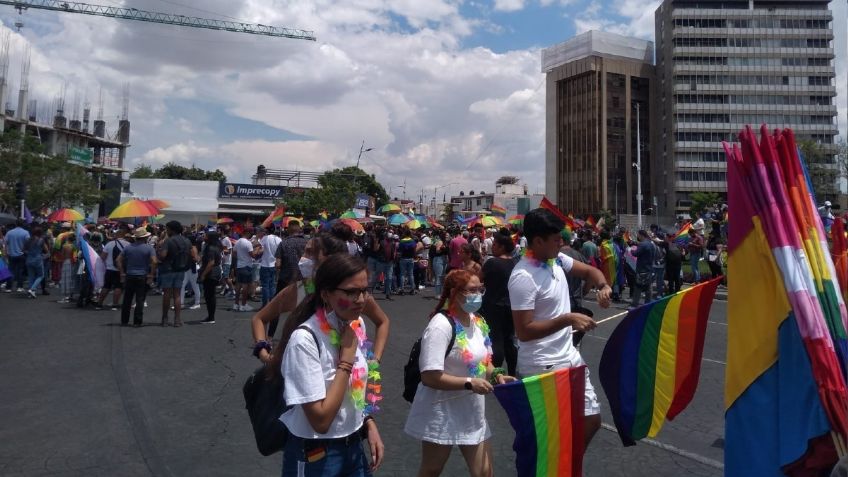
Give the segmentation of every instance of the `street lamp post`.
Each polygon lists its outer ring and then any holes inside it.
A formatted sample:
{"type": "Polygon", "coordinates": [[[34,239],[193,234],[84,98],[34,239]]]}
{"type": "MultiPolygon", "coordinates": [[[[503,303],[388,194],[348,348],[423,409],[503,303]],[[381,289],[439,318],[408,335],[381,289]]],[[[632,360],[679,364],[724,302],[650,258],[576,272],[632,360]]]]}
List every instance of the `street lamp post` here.
{"type": "Polygon", "coordinates": [[[356,193],[356,186],[358,173],[360,165],[360,161],[362,156],[364,152],[368,152],[374,150],[371,147],[367,148],[364,147],[364,140],[363,140],[360,148],[357,160],[356,166],[357,170],[354,174],[353,183],[354,192],[356,193]]]}
{"type": "Polygon", "coordinates": [[[637,224],[640,231],[642,228],[642,199],[641,172],[641,158],[640,123],[640,106],[638,102],[635,103],[636,108],[637,120],[637,162],[634,164],[637,170],[637,196],[636,194],[637,202],[637,224]]]}
{"type": "Polygon", "coordinates": [[[459,183],[455,182],[452,182],[454,183],[450,183],[443,185],[434,187],[434,198],[433,202],[434,206],[434,210],[436,208],[435,205],[437,201],[437,193],[439,189],[443,189],[448,188],[453,185],[457,185],[459,183]]]}

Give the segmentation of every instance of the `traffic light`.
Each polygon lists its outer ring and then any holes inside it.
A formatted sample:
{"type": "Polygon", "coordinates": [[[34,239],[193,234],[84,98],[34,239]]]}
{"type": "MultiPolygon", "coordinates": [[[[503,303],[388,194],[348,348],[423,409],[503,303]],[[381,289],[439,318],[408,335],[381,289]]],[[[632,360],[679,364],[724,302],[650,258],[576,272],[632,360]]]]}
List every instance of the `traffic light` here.
{"type": "Polygon", "coordinates": [[[20,201],[26,199],[26,184],[20,181],[15,184],[15,192],[16,200],[20,201]]]}

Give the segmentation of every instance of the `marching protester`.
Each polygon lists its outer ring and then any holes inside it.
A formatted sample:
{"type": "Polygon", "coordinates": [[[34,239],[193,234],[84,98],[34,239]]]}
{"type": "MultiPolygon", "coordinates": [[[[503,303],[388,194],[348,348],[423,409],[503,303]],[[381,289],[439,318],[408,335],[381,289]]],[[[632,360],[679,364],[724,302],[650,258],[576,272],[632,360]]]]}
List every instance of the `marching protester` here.
{"type": "Polygon", "coordinates": [[[484,290],[477,275],[464,270],[454,270],[447,274],[441,297],[422,336],[419,363],[421,378],[404,429],[406,433],[422,442],[422,453],[418,476],[440,476],[453,447],[458,446],[472,477],[487,477],[493,474],[489,441],[491,434],[485,414],[485,395],[491,393],[495,384],[502,384],[515,379],[492,365],[492,350],[488,325],[477,313],[482,303],[484,290]]]}
{"type": "Polygon", "coordinates": [[[113,296],[111,308],[113,311],[118,309],[121,303],[121,297],[123,290],[123,286],[117,264],[118,258],[122,252],[130,243],[124,239],[129,229],[126,225],[122,224],[118,229],[114,237],[105,244],[102,256],[106,268],[103,287],[97,300],[96,308],[102,309],[109,292],[113,292],[113,296]]]}
{"type": "Polygon", "coordinates": [[[60,272],[60,293],[62,297],[58,302],[63,304],[71,302],[76,288],[76,280],[74,271],[74,267],[77,262],[76,244],[76,234],[72,232],[67,232],[60,244],[60,255],[62,263],[60,272]]]}
{"type": "Polygon", "coordinates": [[[675,243],[673,234],[666,235],[665,275],[668,282],[667,293],[672,294],[677,293],[682,288],[682,279],[681,272],[683,259],[684,255],[683,251],[677,243],[675,243]]]}
{"type": "MultiPolygon", "coordinates": [[[[600,270],[577,261],[559,252],[562,241],[560,234],[565,224],[555,215],[546,209],[534,209],[526,214],[524,220],[524,233],[527,239],[527,249],[524,256],[514,268],[508,286],[515,330],[518,341],[517,372],[521,378],[586,364],[572,342],[572,331],[589,331],[595,327],[595,323],[589,316],[571,312],[568,284],[565,273],[570,273],[583,279],[589,287],[596,288],[598,304],[604,308],[609,307],[611,290],[600,270]]],[[[601,425],[600,408],[587,368],[584,397],[584,450],[601,425]]]]}
{"type": "Polygon", "coordinates": [[[14,228],[6,233],[5,238],[6,246],[5,255],[7,258],[9,268],[13,276],[13,281],[8,284],[9,289],[14,288],[13,283],[16,283],[16,291],[20,293],[24,292],[24,278],[26,270],[26,259],[24,246],[30,238],[30,233],[24,228],[25,222],[21,219],[17,219],[14,228]]]}
{"type": "Polygon", "coordinates": [[[434,281],[434,294],[436,299],[440,298],[442,291],[442,286],[446,272],[449,250],[446,233],[443,230],[435,234],[431,247],[432,251],[432,258],[431,263],[434,281]]]}
{"type": "Polygon", "coordinates": [[[460,268],[465,270],[480,277],[482,272],[481,259],[479,252],[468,242],[461,247],[461,266],[460,268]]]}
{"type": "Polygon", "coordinates": [[[492,237],[491,256],[482,266],[482,282],[485,287],[481,311],[490,328],[490,336],[492,344],[494,366],[499,367],[506,361],[509,375],[515,376],[516,370],[517,350],[514,344],[515,335],[509,299],[508,284],[510,276],[517,260],[512,256],[515,246],[511,238],[507,233],[495,232],[492,237]]]}
{"type": "Polygon", "coordinates": [[[210,231],[206,235],[199,272],[199,280],[203,285],[203,293],[207,311],[207,317],[200,322],[210,324],[215,323],[216,302],[217,298],[216,293],[216,287],[221,280],[222,276],[222,249],[220,237],[218,233],[214,231],[210,231]]]}
{"type": "MultiPolygon", "coordinates": [[[[198,264],[200,260],[199,249],[198,245],[192,237],[183,235],[189,245],[189,255],[187,259],[188,262],[183,277],[183,281],[179,291],[181,305],[183,309],[195,310],[200,308],[201,297],[200,288],[198,281],[198,264]],[[191,286],[193,299],[193,305],[189,307],[185,300],[186,286],[191,286]]],[[[174,308],[177,308],[175,303],[174,308]]]]}
{"type": "Polygon", "coordinates": [[[635,287],[632,294],[631,307],[638,307],[643,293],[645,296],[645,303],[652,301],[652,287],[654,280],[653,272],[657,248],[645,230],[639,230],[637,233],[638,244],[634,253],[636,257],[636,276],[635,287]]]}
{"type": "MultiPolygon", "coordinates": [[[[182,225],[177,221],[171,221],[166,224],[167,238],[159,244],[158,256],[160,263],[159,270],[160,284],[163,294],[161,327],[167,326],[169,321],[169,310],[172,299],[174,307],[174,318],[173,327],[182,327],[181,314],[181,295],[180,290],[183,285],[185,272],[188,266],[191,246],[188,240],[182,236],[182,225]]],[[[136,241],[141,237],[137,236],[136,241]]],[[[136,307],[143,306],[137,304],[136,307]]]]}
{"type": "Polygon", "coordinates": [[[277,289],[277,277],[276,258],[277,250],[281,242],[281,238],[272,233],[269,234],[263,227],[257,227],[256,232],[262,250],[260,260],[260,280],[262,307],[266,306],[267,304],[276,293],[277,289]]]}
{"type": "Polygon", "coordinates": [[[33,299],[37,297],[36,291],[41,284],[44,278],[44,257],[48,255],[49,251],[49,247],[43,236],[43,228],[39,225],[35,225],[32,229],[30,238],[25,242],[24,247],[25,263],[29,285],[27,291],[27,295],[33,299]]]}
{"type": "MultiPolygon", "coordinates": [[[[692,274],[692,283],[697,283],[701,281],[701,276],[699,268],[699,264],[703,254],[704,244],[704,239],[700,232],[693,227],[688,230],[689,236],[689,241],[686,245],[686,249],[689,257],[689,262],[692,274]]],[[[701,231],[703,228],[703,224],[702,219],[698,219],[702,221],[701,231]]]]}
{"type": "Polygon", "coordinates": [[[370,374],[367,360],[370,351],[364,323],[361,317],[369,297],[368,280],[365,264],[358,258],[345,253],[337,253],[328,257],[317,269],[313,282],[315,289],[290,315],[283,328],[280,350],[282,354],[281,373],[285,380],[284,399],[292,407],[279,418],[291,433],[284,448],[282,475],[296,477],[370,476],[380,466],[384,457],[384,447],[375,419],[369,414],[366,396],[354,399],[354,389],[380,394],[367,384],[370,374]],[[371,465],[363,450],[362,440],[368,441],[371,465]]]}
{"type": "Polygon", "coordinates": [[[141,327],[143,322],[143,312],[147,291],[152,283],[157,264],[155,250],[144,240],[152,234],[145,228],[138,228],[134,234],[134,240],[122,250],[117,259],[117,266],[121,279],[124,283],[124,292],[121,313],[121,323],[124,327],[129,325],[129,316],[134,300],[135,308],[133,322],[133,327],[141,327]]]}
{"type": "Polygon", "coordinates": [[[238,239],[233,247],[235,264],[235,275],[236,279],[235,288],[235,298],[232,311],[253,311],[253,307],[247,304],[248,299],[253,293],[253,271],[254,247],[251,241],[247,239],[245,235],[241,235],[238,239]]]}

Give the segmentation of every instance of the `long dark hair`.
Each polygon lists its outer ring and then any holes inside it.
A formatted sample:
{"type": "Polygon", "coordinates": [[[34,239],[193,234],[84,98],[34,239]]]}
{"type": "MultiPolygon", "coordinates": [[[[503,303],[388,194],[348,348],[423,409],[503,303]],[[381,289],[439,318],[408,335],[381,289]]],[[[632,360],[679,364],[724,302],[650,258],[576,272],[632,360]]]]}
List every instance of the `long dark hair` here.
{"type": "Polygon", "coordinates": [[[360,258],[352,256],[346,253],[334,253],[325,259],[317,269],[314,278],[315,291],[304,299],[290,314],[283,326],[281,337],[273,354],[270,372],[274,375],[280,374],[280,366],[285,349],[294,331],[314,314],[319,306],[323,306],[321,292],[334,290],[344,281],[366,269],[366,265],[360,258]]]}

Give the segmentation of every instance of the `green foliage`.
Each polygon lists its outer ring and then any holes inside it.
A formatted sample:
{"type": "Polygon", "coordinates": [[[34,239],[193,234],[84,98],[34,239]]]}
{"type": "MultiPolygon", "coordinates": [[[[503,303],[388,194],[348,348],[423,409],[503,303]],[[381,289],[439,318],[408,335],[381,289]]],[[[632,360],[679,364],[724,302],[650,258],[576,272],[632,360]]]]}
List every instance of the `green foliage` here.
{"type": "Polygon", "coordinates": [[[318,179],[319,188],[309,189],[300,194],[287,196],[285,200],[288,211],[309,217],[313,217],[325,209],[330,215],[338,215],[351,208],[355,202],[356,193],[364,193],[374,197],[378,206],[388,202],[388,196],[384,188],[377,182],[375,177],[354,166],[336,169],[322,174],[318,179]]]}
{"type": "Polygon", "coordinates": [[[826,200],[835,199],[838,193],[837,182],[837,178],[840,172],[837,163],[837,158],[826,152],[821,145],[813,141],[807,140],[800,140],[798,145],[808,169],[811,184],[812,184],[817,203],[821,203],[826,200]]]}
{"type": "Polygon", "coordinates": [[[714,192],[693,192],[690,196],[691,203],[690,214],[694,218],[695,214],[702,215],[705,209],[712,208],[713,205],[721,202],[721,198],[719,194],[714,192]]]}
{"type": "Polygon", "coordinates": [[[146,179],[151,178],[189,180],[204,180],[211,181],[226,182],[227,179],[224,173],[217,168],[213,171],[209,171],[193,166],[189,168],[170,162],[155,171],[149,166],[144,164],[138,165],[130,175],[130,178],[146,179]]]}
{"type": "Polygon", "coordinates": [[[102,193],[99,189],[97,173],[88,172],[84,167],[67,163],[67,156],[47,156],[42,153],[43,149],[36,138],[32,136],[23,136],[16,132],[6,132],[0,136],[0,209],[12,210],[18,207],[15,197],[14,184],[22,180],[27,186],[27,200],[28,208],[34,211],[46,207],[57,208],[61,207],[80,206],[88,210],[93,209],[102,199],[102,193]]]}
{"type": "Polygon", "coordinates": [[[617,223],[616,216],[611,209],[605,209],[600,211],[600,215],[604,220],[603,229],[607,230],[611,232],[615,230],[617,223]]]}
{"type": "Polygon", "coordinates": [[[446,222],[450,222],[453,220],[454,214],[454,208],[455,204],[453,203],[449,203],[445,205],[444,210],[444,214],[443,218],[446,222]]]}

